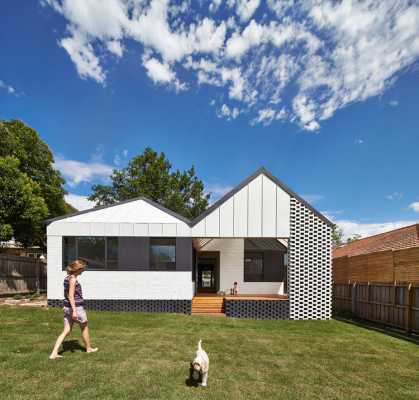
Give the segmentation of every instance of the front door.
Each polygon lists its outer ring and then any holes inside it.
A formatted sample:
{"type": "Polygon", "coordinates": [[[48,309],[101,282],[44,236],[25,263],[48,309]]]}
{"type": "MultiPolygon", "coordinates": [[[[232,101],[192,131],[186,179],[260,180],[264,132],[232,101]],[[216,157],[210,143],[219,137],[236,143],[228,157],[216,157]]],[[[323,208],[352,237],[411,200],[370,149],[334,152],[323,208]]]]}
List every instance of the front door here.
{"type": "Polygon", "coordinates": [[[197,293],[217,293],[217,263],[218,259],[215,257],[210,257],[198,257],[197,268],[197,293]]]}

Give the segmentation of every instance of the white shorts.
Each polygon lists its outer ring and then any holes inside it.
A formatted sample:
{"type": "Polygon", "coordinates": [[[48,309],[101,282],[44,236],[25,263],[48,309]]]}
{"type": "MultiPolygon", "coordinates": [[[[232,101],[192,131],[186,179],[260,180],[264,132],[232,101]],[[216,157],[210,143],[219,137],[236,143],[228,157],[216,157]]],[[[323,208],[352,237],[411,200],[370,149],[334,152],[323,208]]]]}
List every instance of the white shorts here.
{"type": "Polygon", "coordinates": [[[63,307],[64,315],[64,323],[72,325],[75,321],[76,322],[80,324],[85,323],[88,321],[86,312],[83,306],[77,306],[76,309],[77,316],[77,320],[72,319],[72,308],[70,307],[63,307]]]}

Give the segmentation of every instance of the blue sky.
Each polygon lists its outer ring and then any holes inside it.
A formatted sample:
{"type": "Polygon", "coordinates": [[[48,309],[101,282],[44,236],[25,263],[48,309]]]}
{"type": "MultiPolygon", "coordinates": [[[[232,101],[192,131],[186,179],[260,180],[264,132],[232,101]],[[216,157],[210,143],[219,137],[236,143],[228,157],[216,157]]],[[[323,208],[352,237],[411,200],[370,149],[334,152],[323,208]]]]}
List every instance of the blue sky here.
{"type": "Polygon", "coordinates": [[[308,1],[294,7],[290,1],[239,0],[188,2],[110,0],[102,4],[97,0],[51,0],[18,2],[7,0],[1,4],[0,45],[0,119],[19,118],[36,129],[51,148],[56,158],[56,164],[66,178],[69,201],[79,208],[88,206],[85,197],[94,183],[105,182],[112,168],[124,166],[129,158],[143,151],[146,146],[165,152],[176,168],[183,169],[193,165],[215,199],[262,165],[332,218],[349,234],[357,232],[366,235],[419,221],[419,112],[419,5],[415,2],[346,1],[338,3],[308,1]]]}

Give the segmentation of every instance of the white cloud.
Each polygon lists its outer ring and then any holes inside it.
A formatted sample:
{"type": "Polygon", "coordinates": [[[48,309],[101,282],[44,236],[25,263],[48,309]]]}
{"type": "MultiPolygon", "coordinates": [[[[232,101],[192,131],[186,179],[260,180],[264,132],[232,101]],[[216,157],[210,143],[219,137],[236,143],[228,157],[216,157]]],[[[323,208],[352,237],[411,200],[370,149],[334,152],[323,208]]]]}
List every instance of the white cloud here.
{"type": "Polygon", "coordinates": [[[342,229],[345,239],[358,233],[361,237],[365,237],[389,231],[405,226],[411,225],[416,223],[416,221],[405,220],[389,222],[375,223],[363,223],[358,221],[348,220],[335,220],[334,222],[338,227],[342,229]]]}
{"type": "Polygon", "coordinates": [[[217,116],[220,118],[226,118],[227,120],[236,119],[240,114],[240,110],[236,107],[230,108],[225,104],[223,104],[219,110],[217,112],[217,116]]]}
{"type": "Polygon", "coordinates": [[[206,184],[205,186],[207,190],[208,193],[211,193],[211,199],[210,197],[211,203],[212,203],[216,201],[227,193],[233,189],[233,186],[228,185],[216,184],[206,184]]]}
{"type": "Polygon", "coordinates": [[[236,12],[238,15],[241,21],[244,22],[248,21],[253,15],[259,6],[260,4],[260,0],[236,0],[236,12]]]}
{"type": "Polygon", "coordinates": [[[404,196],[404,194],[400,192],[394,192],[390,194],[385,197],[389,200],[401,200],[404,196]]]}
{"type": "Polygon", "coordinates": [[[95,162],[84,162],[73,160],[65,159],[59,156],[55,157],[55,168],[59,170],[66,179],[69,186],[73,187],[83,182],[91,182],[97,179],[106,180],[111,174],[113,169],[112,166],[103,163],[95,162]]]}
{"type": "MultiPolygon", "coordinates": [[[[339,109],[381,94],[396,81],[398,76],[419,60],[419,3],[406,0],[383,1],[375,0],[316,1],[268,0],[266,5],[257,0],[213,0],[206,8],[199,2],[183,2],[175,4],[168,0],[135,1],[131,0],[43,0],[68,21],[64,36],[58,43],[68,52],[80,76],[105,85],[106,75],[103,53],[108,51],[118,57],[124,57],[124,44],[129,41],[138,47],[139,57],[145,64],[147,74],[153,82],[162,83],[180,90],[189,88],[193,84],[214,86],[219,92],[219,98],[230,108],[239,106],[253,124],[261,117],[263,123],[281,120],[296,123],[308,131],[318,131],[321,121],[332,117],[339,109]],[[282,118],[275,118],[280,111],[282,118]]],[[[398,106],[398,100],[391,100],[389,106],[398,106]]]]}
{"type": "Polygon", "coordinates": [[[414,202],[409,205],[409,208],[416,212],[419,212],[419,200],[418,202],[414,202]]]}
{"type": "Polygon", "coordinates": [[[325,198],[324,197],[323,195],[315,194],[307,194],[300,196],[303,197],[308,203],[312,204],[317,203],[321,200],[325,198]]]}
{"type": "Polygon", "coordinates": [[[397,100],[391,100],[389,103],[390,106],[393,107],[397,107],[399,105],[399,101],[397,100]]]}
{"type": "Polygon", "coordinates": [[[364,140],[362,139],[357,138],[359,139],[355,139],[355,144],[358,144],[359,145],[364,143],[364,140]]]}
{"type": "Polygon", "coordinates": [[[4,90],[9,94],[16,94],[16,91],[14,87],[5,83],[4,81],[0,80],[0,90],[4,90]]]}
{"type": "Polygon", "coordinates": [[[72,193],[68,193],[68,194],[64,196],[66,202],[72,206],[79,211],[81,211],[95,207],[95,202],[88,200],[88,196],[85,196],[72,193]]]}

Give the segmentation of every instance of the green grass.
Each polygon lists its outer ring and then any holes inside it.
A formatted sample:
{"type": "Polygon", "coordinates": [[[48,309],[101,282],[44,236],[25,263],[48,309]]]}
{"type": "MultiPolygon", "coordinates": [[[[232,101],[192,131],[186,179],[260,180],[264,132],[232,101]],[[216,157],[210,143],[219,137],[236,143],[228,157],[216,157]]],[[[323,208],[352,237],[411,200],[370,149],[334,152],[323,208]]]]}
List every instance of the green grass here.
{"type": "Polygon", "coordinates": [[[89,312],[89,318],[93,344],[101,348],[97,354],[86,354],[76,345],[80,338],[79,329],[75,325],[72,336],[68,338],[63,360],[49,361],[48,356],[54,341],[62,327],[62,314],[60,310],[32,309],[2,306],[0,310],[0,395],[1,399],[232,399],[419,399],[419,348],[417,344],[357,326],[338,321],[261,321],[165,314],[89,312]],[[205,388],[187,386],[188,369],[198,338],[202,338],[210,359],[209,387],[205,388]]]}

